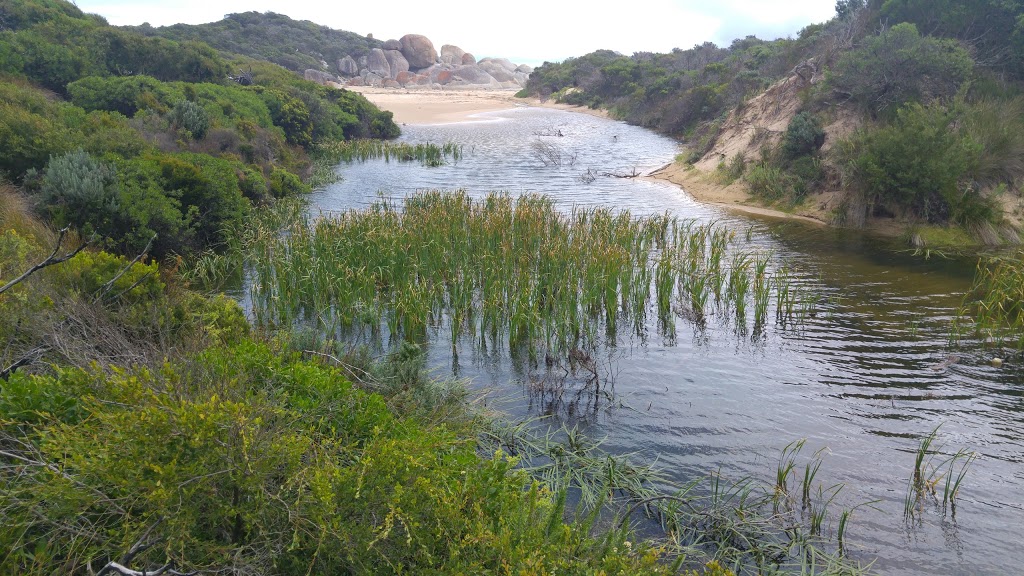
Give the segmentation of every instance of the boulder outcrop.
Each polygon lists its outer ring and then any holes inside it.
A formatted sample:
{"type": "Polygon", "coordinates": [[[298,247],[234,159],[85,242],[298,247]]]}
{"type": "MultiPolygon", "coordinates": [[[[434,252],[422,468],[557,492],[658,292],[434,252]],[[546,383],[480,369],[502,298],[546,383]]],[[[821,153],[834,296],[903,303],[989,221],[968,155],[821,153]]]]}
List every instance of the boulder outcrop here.
{"type": "Polygon", "coordinates": [[[400,39],[401,47],[401,52],[408,61],[411,69],[420,69],[429,67],[438,61],[438,54],[431,41],[424,36],[416,34],[407,34],[400,39]]]}
{"type": "Polygon", "coordinates": [[[390,67],[391,77],[396,79],[401,72],[407,72],[411,69],[408,61],[399,50],[385,50],[384,54],[390,67]]]}
{"type": "Polygon", "coordinates": [[[359,69],[358,65],[352,57],[346,55],[345,57],[338,60],[337,65],[340,74],[344,76],[350,77],[358,75],[359,69]]]}
{"type": "MultiPolygon", "coordinates": [[[[504,58],[484,58],[478,62],[474,56],[456,45],[444,44],[438,54],[429,38],[417,34],[408,34],[397,40],[388,40],[379,48],[375,48],[357,57],[347,56],[336,61],[338,70],[350,86],[375,86],[417,88],[429,88],[456,87],[468,89],[519,89],[525,85],[534,69],[527,65],[517,65],[504,58]]],[[[329,74],[311,69],[306,72],[307,78],[324,84],[338,80],[329,74]]]]}
{"type": "Polygon", "coordinates": [[[384,51],[378,48],[374,48],[369,53],[367,57],[367,62],[366,69],[371,73],[384,78],[389,78],[392,76],[389,62],[385,55],[384,51]]]}

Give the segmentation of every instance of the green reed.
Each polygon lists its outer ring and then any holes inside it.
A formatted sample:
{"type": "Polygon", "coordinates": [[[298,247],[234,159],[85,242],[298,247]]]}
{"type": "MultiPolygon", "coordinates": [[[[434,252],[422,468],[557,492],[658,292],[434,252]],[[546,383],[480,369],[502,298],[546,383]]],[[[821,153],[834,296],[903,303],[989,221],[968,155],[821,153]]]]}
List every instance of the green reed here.
{"type": "Polygon", "coordinates": [[[922,439],[916,451],[913,472],[909,482],[904,504],[904,518],[908,523],[917,520],[922,521],[925,504],[930,500],[946,514],[947,509],[955,519],[956,510],[956,502],[959,492],[970,466],[977,457],[976,453],[961,449],[952,454],[943,454],[940,447],[934,447],[940,427],[936,427],[933,431],[922,439]],[[940,500],[938,490],[941,482],[943,490],[940,500]]]}
{"type": "MultiPolygon", "coordinates": [[[[660,543],[675,557],[674,570],[716,562],[738,574],[790,574],[853,575],[865,572],[859,565],[843,556],[843,543],[853,511],[874,502],[863,503],[837,514],[840,525],[838,540],[831,539],[826,526],[836,515],[832,508],[843,486],[824,487],[805,475],[806,491],[812,495],[807,511],[777,510],[779,489],[750,476],[731,481],[716,472],[680,485],[671,481],[661,469],[643,462],[639,454],[611,455],[600,452],[600,443],[572,428],[555,429],[545,433],[537,431],[533,420],[516,424],[492,422],[481,438],[486,452],[501,451],[515,456],[523,469],[552,488],[562,502],[570,490],[580,504],[574,514],[590,526],[598,517],[618,519],[612,526],[622,530],[637,526],[646,516],[648,533],[658,524],[665,534],[660,543]]],[[[784,475],[784,483],[794,468],[803,440],[786,447],[781,460],[795,462],[784,475]]],[[[823,449],[814,454],[812,465],[816,475],[823,449]]]]}
{"type": "Polygon", "coordinates": [[[1024,257],[1018,254],[1014,256],[990,258],[979,262],[973,286],[964,299],[959,313],[953,327],[951,338],[956,341],[965,333],[971,333],[986,343],[1001,347],[1024,349],[1024,257]]]}
{"type": "Polygon", "coordinates": [[[754,297],[763,323],[772,290],[796,293],[790,273],[769,273],[769,255],[748,253],[733,245],[734,235],[711,224],[700,224],[663,215],[643,217],[603,208],[576,208],[567,214],[557,210],[549,198],[533,195],[515,198],[497,193],[475,201],[464,192],[429,191],[410,196],[400,205],[383,198],[364,210],[312,219],[293,213],[263,215],[244,236],[249,266],[254,317],[261,326],[312,325],[338,338],[380,338],[382,327],[390,338],[422,340],[429,331],[446,325],[453,343],[466,337],[483,348],[501,346],[528,351],[533,357],[542,350],[557,355],[578,348],[586,349],[625,332],[644,334],[648,308],[656,309],[662,331],[674,333],[675,315],[688,313],[700,325],[709,315],[720,314],[728,322],[727,305],[736,307],[735,322],[745,324],[745,310],[752,286],[766,294],[754,297]]]}
{"type": "Polygon", "coordinates": [[[449,159],[455,163],[463,156],[463,146],[449,141],[441,145],[430,143],[411,144],[404,142],[364,139],[357,139],[348,141],[332,141],[318,145],[315,155],[318,158],[326,158],[336,162],[363,162],[374,159],[382,159],[386,161],[409,162],[417,161],[426,166],[432,167],[444,165],[449,159]]]}

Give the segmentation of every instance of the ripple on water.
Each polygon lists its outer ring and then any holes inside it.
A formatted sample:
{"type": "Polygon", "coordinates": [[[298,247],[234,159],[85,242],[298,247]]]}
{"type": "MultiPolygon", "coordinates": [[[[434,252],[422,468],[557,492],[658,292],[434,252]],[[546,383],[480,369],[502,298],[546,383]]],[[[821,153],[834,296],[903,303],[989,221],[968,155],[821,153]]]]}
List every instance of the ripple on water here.
{"type": "MultiPolygon", "coordinates": [[[[340,168],[345,180],[314,196],[315,205],[324,211],[367,207],[381,194],[398,199],[420,189],[466,188],[476,198],[493,191],[548,194],[566,211],[574,205],[625,208],[639,215],[664,213],[734,227],[741,239],[750,229],[751,245],[793,263],[798,282],[818,288],[828,309],[797,329],[774,331],[757,340],[710,321],[705,331],[696,331],[680,319],[678,340],[667,346],[652,328],[646,344],[615,351],[615,392],[622,406],[598,411],[583,420],[589,433],[605,439],[606,450],[656,455],[660,466],[680,481],[719,470],[726,476],[772,478],[780,450],[795,439],[807,438],[804,455],[828,447],[820,476],[826,483],[846,483],[840,506],[878,500],[874,507],[857,509],[848,536],[855,557],[868,561],[878,557],[876,568],[885,574],[1006,574],[1024,563],[1018,532],[1024,524],[1024,470],[1024,374],[1019,367],[992,368],[983,354],[964,353],[948,364],[947,325],[969,283],[974,264],[955,260],[926,261],[896,249],[884,239],[797,223],[748,220],[698,203],[669,185],[632,179],[600,178],[584,186],[577,177],[587,170],[616,173],[651,170],[672,160],[678,149],[673,141],[641,129],[598,118],[554,110],[525,108],[482,115],[485,122],[405,127],[404,141],[460,142],[467,153],[458,164],[430,170],[413,164],[364,163],[340,168]],[[930,512],[921,527],[909,530],[902,520],[903,500],[918,440],[941,423],[940,439],[951,451],[968,448],[981,454],[966,479],[956,523],[930,512]],[[552,143],[563,151],[562,166],[544,166],[532,148],[537,140],[552,143]]],[[[521,377],[506,356],[483,355],[461,346],[459,371],[514,417],[535,414],[521,377]]],[[[451,347],[442,328],[430,350],[431,363],[440,372],[451,369],[451,347]]]]}

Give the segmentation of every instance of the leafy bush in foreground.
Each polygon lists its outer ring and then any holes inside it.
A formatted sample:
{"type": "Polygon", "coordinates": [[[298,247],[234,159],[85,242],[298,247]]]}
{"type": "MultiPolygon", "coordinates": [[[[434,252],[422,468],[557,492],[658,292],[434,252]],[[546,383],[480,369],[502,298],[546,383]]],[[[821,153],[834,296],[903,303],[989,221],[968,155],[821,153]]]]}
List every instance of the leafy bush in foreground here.
{"type": "Polygon", "coordinates": [[[73,573],[120,558],[140,539],[154,544],[132,561],[135,566],[157,566],[172,561],[181,568],[276,574],[341,573],[662,573],[655,551],[623,545],[624,533],[614,530],[595,540],[584,525],[563,523],[560,503],[514,468],[513,461],[501,454],[481,459],[472,443],[442,426],[430,428],[392,414],[381,397],[356,390],[338,372],[249,342],[233,347],[206,351],[192,362],[173,363],[160,370],[66,370],[52,377],[17,376],[0,391],[0,415],[6,443],[22,459],[47,465],[12,465],[0,469],[0,503],[7,519],[0,528],[0,547],[16,552],[0,558],[0,571],[25,574],[73,573]]]}

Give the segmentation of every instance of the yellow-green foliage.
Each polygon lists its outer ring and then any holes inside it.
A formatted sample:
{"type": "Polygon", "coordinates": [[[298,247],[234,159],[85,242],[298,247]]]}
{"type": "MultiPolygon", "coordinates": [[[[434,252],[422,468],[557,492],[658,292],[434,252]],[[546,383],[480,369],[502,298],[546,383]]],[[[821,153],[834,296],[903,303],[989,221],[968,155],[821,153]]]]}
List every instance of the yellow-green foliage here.
{"type": "Polygon", "coordinates": [[[441,427],[426,428],[392,414],[381,397],[356,390],[338,372],[256,344],[243,343],[232,348],[208,350],[193,361],[166,365],[162,370],[64,371],[53,377],[16,376],[0,392],[0,420],[11,451],[26,459],[50,465],[0,467],[0,504],[6,519],[0,526],[1,572],[25,574],[77,573],[120,557],[146,532],[156,544],[132,561],[135,566],[156,566],[172,560],[180,568],[274,574],[408,573],[495,574],[664,574],[656,552],[643,545],[625,545],[625,534],[614,530],[596,540],[580,525],[563,523],[559,501],[525,477],[505,454],[478,457],[474,443],[441,427]]]}

